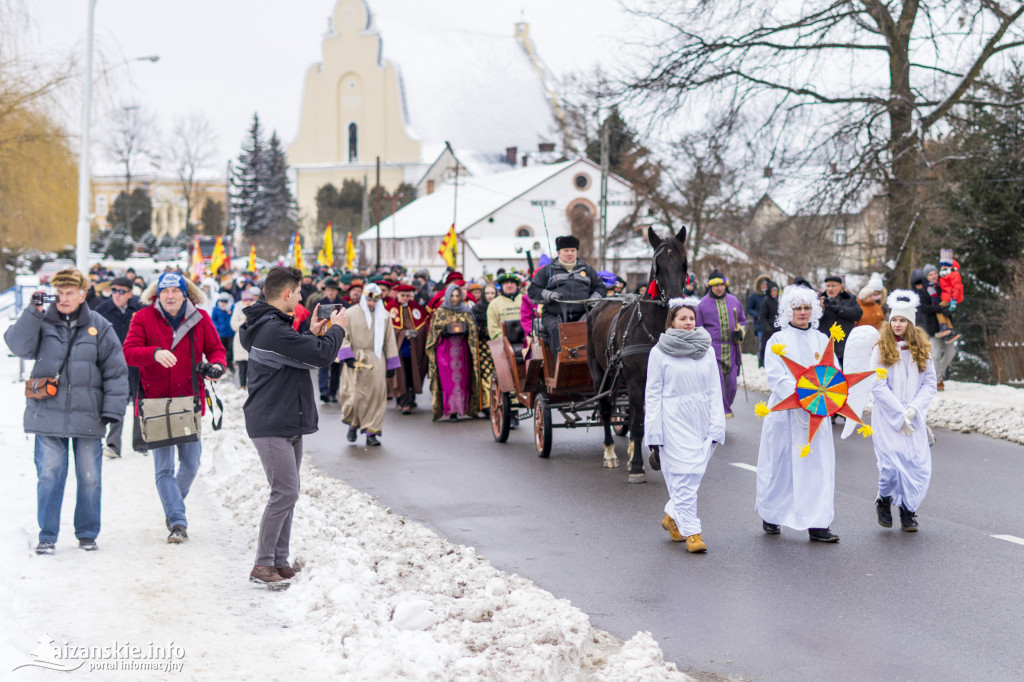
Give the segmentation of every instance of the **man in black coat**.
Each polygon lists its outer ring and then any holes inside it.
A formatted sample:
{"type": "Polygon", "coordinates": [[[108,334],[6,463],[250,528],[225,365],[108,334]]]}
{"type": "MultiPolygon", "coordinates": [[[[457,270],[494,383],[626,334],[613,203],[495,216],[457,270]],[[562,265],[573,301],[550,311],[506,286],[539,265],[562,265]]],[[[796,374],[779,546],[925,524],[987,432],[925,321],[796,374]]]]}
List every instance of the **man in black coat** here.
{"type": "Polygon", "coordinates": [[[844,289],[842,276],[836,275],[831,275],[825,278],[825,291],[820,296],[823,312],[818,328],[822,333],[829,335],[832,324],[837,324],[841,328],[845,335],[842,341],[836,341],[833,347],[841,367],[845,349],[845,338],[861,318],[863,311],[855,297],[844,289]]]}
{"type": "Polygon", "coordinates": [[[532,279],[528,291],[529,299],[536,304],[543,304],[541,323],[543,332],[553,352],[557,354],[560,349],[558,326],[561,322],[570,322],[580,320],[588,310],[582,301],[603,299],[607,290],[594,268],[577,258],[580,241],[575,236],[563,236],[556,239],[557,257],[552,262],[537,270],[532,279]]]}
{"type": "Polygon", "coordinates": [[[348,323],[344,308],[336,308],[329,319],[318,319],[319,305],[314,308],[309,333],[301,333],[292,328],[292,315],[301,298],[301,271],[288,267],[275,267],[269,271],[263,285],[264,299],[245,308],[246,320],[239,329],[240,342],[249,354],[248,395],[243,407],[247,432],[261,459],[271,491],[260,527],[256,561],[249,578],[254,582],[273,587],[293,577],[295,572],[288,563],[290,532],[294,507],[299,495],[299,472],[302,456],[302,437],[318,431],[318,414],[310,371],[328,365],[335,360],[344,338],[348,323]]]}
{"type": "MultiPolygon", "coordinates": [[[[111,297],[105,300],[95,308],[95,312],[110,322],[120,342],[124,343],[133,315],[144,307],[139,298],[133,295],[133,280],[123,276],[115,278],[110,285],[111,297]]],[[[124,418],[109,425],[103,455],[111,459],[121,457],[124,418]]],[[[139,380],[139,371],[137,367],[128,367],[129,404],[134,404],[139,380]]]]}

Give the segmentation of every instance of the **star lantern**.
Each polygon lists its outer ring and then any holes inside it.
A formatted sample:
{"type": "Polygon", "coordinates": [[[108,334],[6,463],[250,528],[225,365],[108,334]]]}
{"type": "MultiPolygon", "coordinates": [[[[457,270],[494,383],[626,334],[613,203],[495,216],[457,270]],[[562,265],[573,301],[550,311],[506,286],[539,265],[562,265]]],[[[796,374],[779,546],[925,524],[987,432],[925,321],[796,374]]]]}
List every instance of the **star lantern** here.
{"type": "Polygon", "coordinates": [[[773,344],[771,350],[781,357],[796,380],[795,392],[769,409],[763,400],[755,406],[755,413],[762,418],[772,412],[793,409],[802,409],[809,414],[808,441],[801,450],[801,457],[806,457],[810,452],[810,444],[823,420],[837,415],[841,415],[862,425],[858,432],[868,438],[872,433],[870,426],[866,425],[848,403],[849,388],[875,374],[880,380],[885,378],[884,370],[845,374],[833,365],[835,341],[844,339],[845,334],[837,324],[830,327],[830,337],[825,350],[816,364],[805,367],[785,357],[785,344],[773,344]]]}

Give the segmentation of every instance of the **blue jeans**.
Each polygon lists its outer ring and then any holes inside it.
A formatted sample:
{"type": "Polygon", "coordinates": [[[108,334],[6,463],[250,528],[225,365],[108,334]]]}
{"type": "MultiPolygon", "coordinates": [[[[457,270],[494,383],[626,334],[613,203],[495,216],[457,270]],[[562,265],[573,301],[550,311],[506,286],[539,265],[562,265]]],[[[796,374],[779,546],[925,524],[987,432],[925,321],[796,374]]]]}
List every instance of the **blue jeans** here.
{"type": "Polygon", "coordinates": [[[337,395],[340,385],[340,373],[341,367],[340,363],[332,362],[330,366],[319,368],[318,381],[320,394],[333,397],[337,395]]]}
{"type": "Polygon", "coordinates": [[[156,486],[164,510],[166,522],[169,527],[180,525],[187,528],[184,500],[198,471],[201,453],[201,442],[197,441],[178,445],[153,449],[151,453],[154,462],[156,486]],[[177,475],[175,475],[175,450],[179,459],[177,475]]]}
{"type": "Polygon", "coordinates": [[[37,516],[40,529],[39,541],[56,543],[60,525],[60,515],[68,469],[69,442],[74,452],[77,489],[74,522],[76,537],[96,539],[100,530],[102,443],[101,438],[70,438],[35,435],[35,463],[37,471],[37,516]]]}

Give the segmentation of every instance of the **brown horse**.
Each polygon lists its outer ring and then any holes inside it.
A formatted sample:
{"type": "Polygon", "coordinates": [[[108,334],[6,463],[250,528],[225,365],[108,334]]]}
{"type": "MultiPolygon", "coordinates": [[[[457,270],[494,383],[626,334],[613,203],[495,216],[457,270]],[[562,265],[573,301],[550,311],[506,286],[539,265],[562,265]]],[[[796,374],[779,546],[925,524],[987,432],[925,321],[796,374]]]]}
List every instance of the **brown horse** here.
{"type": "Polygon", "coordinates": [[[628,482],[633,483],[646,483],[642,454],[644,431],[644,407],[648,356],[665,328],[668,299],[682,297],[688,264],[685,243],[686,231],[684,226],[675,236],[662,239],[651,228],[647,229],[649,241],[654,250],[650,280],[655,282],[657,293],[652,296],[650,291],[639,297],[610,298],[599,302],[587,315],[588,343],[588,363],[594,383],[599,393],[609,393],[599,400],[599,412],[604,432],[604,462],[606,467],[618,467],[611,427],[611,420],[616,394],[625,387],[629,402],[628,482]]]}

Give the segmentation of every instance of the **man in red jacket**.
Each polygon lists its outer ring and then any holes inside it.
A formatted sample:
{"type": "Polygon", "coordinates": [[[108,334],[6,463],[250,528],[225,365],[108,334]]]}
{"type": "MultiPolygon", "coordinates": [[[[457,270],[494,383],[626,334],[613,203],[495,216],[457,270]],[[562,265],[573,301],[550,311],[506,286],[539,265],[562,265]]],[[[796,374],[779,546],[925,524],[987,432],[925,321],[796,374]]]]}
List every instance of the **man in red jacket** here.
{"type": "MultiPolygon", "coordinates": [[[[208,313],[196,306],[204,304],[205,297],[199,288],[178,273],[163,273],[144,293],[141,300],[148,304],[156,296],[157,300],[134,315],[124,345],[124,352],[128,365],[140,368],[140,398],[165,398],[197,395],[201,410],[205,413],[205,395],[203,377],[195,373],[197,365],[205,360],[214,366],[204,374],[214,382],[222,376],[226,363],[226,352],[208,313]]],[[[184,500],[198,471],[201,453],[201,441],[152,449],[156,475],[156,487],[164,509],[169,543],[177,544],[188,540],[184,500]],[[178,454],[178,470],[175,476],[175,447],[178,454]]]]}

